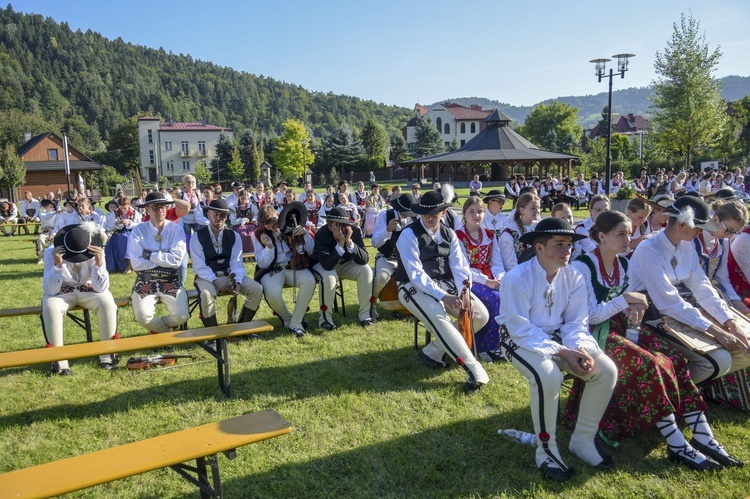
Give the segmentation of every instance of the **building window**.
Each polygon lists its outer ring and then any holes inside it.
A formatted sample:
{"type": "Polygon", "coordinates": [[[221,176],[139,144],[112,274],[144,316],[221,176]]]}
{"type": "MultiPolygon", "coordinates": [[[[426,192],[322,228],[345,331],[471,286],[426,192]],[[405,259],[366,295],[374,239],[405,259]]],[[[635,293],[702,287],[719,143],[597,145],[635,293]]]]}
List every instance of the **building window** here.
{"type": "Polygon", "coordinates": [[[168,162],[167,160],[166,166],[167,170],[174,170],[174,162],[173,160],[169,160],[168,162]]]}
{"type": "Polygon", "coordinates": [[[189,145],[188,141],[181,141],[181,151],[183,155],[189,155],[189,145]]]}
{"type": "Polygon", "coordinates": [[[155,165],[155,161],[154,150],[149,150],[149,165],[155,165]]]}
{"type": "Polygon", "coordinates": [[[149,144],[153,143],[153,133],[152,129],[148,129],[147,131],[148,141],[149,144]]]}
{"type": "Polygon", "coordinates": [[[185,172],[186,171],[190,170],[190,161],[183,161],[182,164],[182,168],[185,172]]]}
{"type": "Polygon", "coordinates": [[[444,126],[444,134],[450,134],[450,124],[448,123],[447,122],[444,126]]]}
{"type": "Polygon", "coordinates": [[[463,147],[465,145],[466,141],[462,139],[460,142],[460,146],[463,147]]]}
{"type": "Polygon", "coordinates": [[[164,141],[165,151],[172,151],[172,142],[170,141],[164,141]]]}
{"type": "Polygon", "coordinates": [[[58,150],[56,149],[48,149],[48,153],[50,161],[51,160],[58,160],[58,150]]]}
{"type": "Polygon", "coordinates": [[[445,143],[444,141],[444,146],[446,150],[449,150],[451,146],[451,142],[446,141],[445,143]]]}
{"type": "Polygon", "coordinates": [[[476,134],[476,124],[472,122],[470,125],[470,133],[474,134],[475,132],[476,134]]]}
{"type": "Polygon", "coordinates": [[[466,133],[466,130],[465,123],[461,123],[460,126],[460,133],[466,133]]]}
{"type": "Polygon", "coordinates": [[[436,126],[438,130],[438,131],[442,131],[442,120],[439,116],[436,120],[436,126]]]}
{"type": "Polygon", "coordinates": [[[199,155],[204,156],[206,156],[206,142],[204,141],[198,141],[198,147],[199,155]]]}

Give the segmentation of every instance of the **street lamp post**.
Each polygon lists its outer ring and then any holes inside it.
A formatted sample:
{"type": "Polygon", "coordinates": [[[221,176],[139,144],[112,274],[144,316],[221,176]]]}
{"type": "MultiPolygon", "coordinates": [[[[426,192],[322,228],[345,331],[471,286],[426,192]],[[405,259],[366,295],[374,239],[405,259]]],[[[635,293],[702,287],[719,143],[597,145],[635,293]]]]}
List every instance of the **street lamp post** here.
{"type": "Polygon", "coordinates": [[[624,79],[625,72],[628,70],[628,58],[636,56],[633,54],[628,54],[624,53],[611,56],[617,59],[618,72],[614,72],[612,68],[609,69],[609,75],[605,74],[606,63],[611,61],[611,59],[602,58],[589,61],[595,64],[595,73],[598,78],[598,82],[602,82],[602,78],[609,78],[608,102],[606,119],[607,127],[606,160],[606,179],[605,192],[609,196],[611,181],[611,139],[612,129],[611,125],[612,107],[612,81],[614,76],[619,76],[624,79]]]}
{"type": "Polygon", "coordinates": [[[306,163],[306,148],[307,142],[306,138],[301,140],[303,159],[303,178],[305,177],[304,172],[307,168],[306,163]]]}

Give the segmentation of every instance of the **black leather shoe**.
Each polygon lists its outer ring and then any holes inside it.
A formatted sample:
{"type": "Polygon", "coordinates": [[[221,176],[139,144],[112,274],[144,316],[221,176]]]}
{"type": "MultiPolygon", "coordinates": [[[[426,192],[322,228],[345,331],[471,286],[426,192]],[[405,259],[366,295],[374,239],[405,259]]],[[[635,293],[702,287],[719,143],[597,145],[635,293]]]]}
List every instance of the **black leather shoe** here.
{"type": "Polygon", "coordinates": [[[473,380],[467,380],[463,387],[464,393],[468,395],[476,392],[480,391],[484,384],[477,382],[473,380]]]}
{"type": "Polygon", "coordinates": [[[58,364],[59,363],[55,362],[52,364],[51,373],[52,375],[69,376],[73,375],[72,374],[72,370],[68,368],[60,369],[58,364]]]}
{"type": "Polygon", "coordinates": [[[321,328],[328,331],[336,330],[337,328],[337,326],[327,321],[323,321],[320,325],[321,328]]]}
{"type": "Polygon", "coordinates": [[[369,327],[374,325],[375,323],[376,322],[372,319],[365,319],[360,322],[361,327],[369,327]]]}
{"type": "Polygon", "coordinates": [[[570,479],[574,476],[575,472],[574,468],[569,468],[564,470],[556,466],[552,466],[553,463],[551,459],[547,459],[539,468],[545,476],[547,478],[559,483],[562,483],[570,479]]]}
{"type": "Polygon", "coordinates": [[[304,337],[306,334],[305,330],[301,328],[289,328],[289,331],[295,335],[298,338],[304,337]]]}
{"type": "Polygon", "coordinates": [[[601,439],[595,436],[594,443],[596,448],[599,454],[602,458],[602,461],[598,464],[594,466],[594,468],[601,471],[605,471],[611,469],[614,465],[613,458],[602,450],[604,445],[601,439]]]}
{"type": "Polygon", "coordinates": [[[100,368],[108,371],[114,369],[115,365],[113,362],[100,362],[100,368]]]}
{"type": "Polygon", "coordinates": [[[427,355],[420,349],[418,356],[422,363],[427,367],[431,369],[437,369],[449,367],[446,363],[434,360],[427,355]]]}
{"type": "Polygon", "coordinates": [[[307,321],[303,320],[302,319],[301,324],[303,329],[307,329],[309,327],[309,323],[307,321]]]}
{"type": "Polygon", "coordinates": [[[698,458],[699,452],[686,446],[682,448],[675,448],[668,445],[667,455],[669,460],[676,463],[683,464],[695,471],[719,471],[723,466],[704,454],[705,459],[701,463],[696,460],[698,458]]]}
{"type": "Polygon", "coordinates": [[[724,454],[719,450],[723,450],[726,452],[725,448],[717,442],[718,448],[703,444],[699,442],[694,438],[690,440],[690,445],[695,449],[714,461],[723,466],[732,467],[744,467],[744,462],[741,461],[734,456],[728,454],[724,454]]]}

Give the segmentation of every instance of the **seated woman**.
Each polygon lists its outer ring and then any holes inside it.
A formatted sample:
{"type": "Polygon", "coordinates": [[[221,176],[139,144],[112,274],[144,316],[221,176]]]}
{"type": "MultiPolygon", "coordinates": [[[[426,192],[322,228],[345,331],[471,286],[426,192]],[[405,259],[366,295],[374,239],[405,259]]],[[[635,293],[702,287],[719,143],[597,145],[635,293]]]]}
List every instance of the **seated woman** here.
{"type": "Polygon", "coordinates": [[[118,203],[119,207],[114,211],[114,216],[112,220],[112,225],[106,227],[107,230],[112,231],[111,236],[108,240],[105,249],[105,253],[106,267],[108,272],[123,272],[129,275],[132,271],[130,263],[126,256],[130,234],[133,227],[141,222],[141,218],[140,213],[131,206],[131,201],[128,196],[124,196],[119,199],[118,203]]]}
{"type": "Polygon", "coordinates": [[[360,181],[357,185],[357,190],[353,193],[352,200],[357,208],[359,215],[360,219],[363,219],[365,215],[365,210],[369,193],[365,189],[364,183],[360,181]]]}
{"type": "MultiPolygon", "coordinates": [[[[483,201],[478,197],[471,195],[463,205],[463,228],[456,230],[456,234],[469,263],[472,277],[472,283],[471,290],[487,308],[492,318],[499,312],[500,300],[499,286],[501,279],[505,272],[502,262],[499,245],[494,242],[494,234],[483,226],[485,207],[483,201]]],[[[490,361],[505,360],[500,347],[499,325],[495,320],[491,320],[480,330],[475,332],[476,347],[480,360],[490,361]]]]}
{"type": "Polygon", "coordinates": [[[359,226],[360,218],[359,212],[355,204],[349,201],[349,198],[347,194],[339,191],[338,196],[338,206],[342,207],[348,214],[350,221],[354,221],[357,226],[359,226]]]}
{"type": "Polygon", "coordinates": [[[316,231],[318,226],[319,214],[322,204],[318,199],[314,190],[310,190],[306,192],[306,198],[303,204],[307,210],[308,216],[306,223],[309,232],[313,235],[316,231]]]}
{"type": "Polygon", "coordinates": [[[230,224],[233,230],[241,236],[243,253],[254,252],[253,234],[258,226],[257,221],[258,212],[256,206],[251,202],[247,191],[243,189],[238,192],[236,204],[229,208],[233,210],[230,214],[230,224]]]}
{"type": "Polygon", "coordinates": [[[519,258],[530,246],[525,244],[520,241],[520,237],[524,234],[533,230],[540,212],[541,204],[541,199],[535,194],[529,192],[522,195],[518,198],[514,212],[506,227],[501,234],[499,239],[503,268],[507,271],[515,267],[520,263],[519,258]]]}
{"type": "Polygon", "coordinates": [[[581,223],[575,226],[575,232],[586,237],[575,244],[571,258],[574,259],[583,254],[594,250],[596,245],[588,236],[588,232],[600,214],[609,210],[611,205],[610,200],[605,194],[594,195],[589,201],[588,208],[590,216],[581,223]]]}
{"type": "MultiPolygon", "coordinates": [[[[628,291],[628,259],[617,254],[627,253],[632,224],[623,213],[610,211],[601,214],[590,230],[590,236],[597,245],[596,249],[579,257],[572,266],[582,274],[587,288],[590,330],[604,352],[616,365],[619,373],[614,393],[600,424],[601,432],[607,439],[618,440],[641,433],[655,425],[667,441],[669,459],[699,471],[718,469],[718,464],[693,448],[686,440],[676,423],[675,415],[684,416],[705,410],[706,406],[697,388],[690,378],[687,363],[681,355],[653,332],[645,328],[638,334],[638,326],[647,306],[645,294],[628,291]],[[631,330],[637,334],[630,338],[631,330]]],[[[575,425],[579,405],[583,390],[582,382],[575,380],[563,417],[563,424],[572,429],[575,425]]]]}

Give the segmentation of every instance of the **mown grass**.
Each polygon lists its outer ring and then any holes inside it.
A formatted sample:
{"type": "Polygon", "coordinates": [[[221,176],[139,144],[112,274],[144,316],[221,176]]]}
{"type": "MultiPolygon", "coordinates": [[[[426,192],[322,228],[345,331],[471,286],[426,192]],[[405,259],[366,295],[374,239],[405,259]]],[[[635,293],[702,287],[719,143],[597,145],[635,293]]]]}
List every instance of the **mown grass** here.
{"type": "MultiPolygon", "coordinates": [[[[564,446],[570,433],[560,431],[564,458],[579,470],[574,480],[562,485],[546,481],[534,467],[533,448],[505,440],[496,433],[500,427],[531,431],[528,388],[523,378],[508,364],[488,365],[491,383],[474,396],[465,396],[460,389],[466,375],[457,369],[430,372],[419,363],[413,346],[412,323],[382,314],[384,320],[366,330],[356,323],[356,296],[352,282],[346,282],[348,318],[336,317],[340,329],[327,333],[313,328],[302,340],[283,331],[264,303],[257,317],[271,322],[277,329],[258,340],[230,343],[232,398],[226,399],[218,389],[214,363],[198,348],[184,348],[207,361],[173,369],[133,374],[122,366],[111,372],[100,371],[96,358],[71,362],[73,377],[47,377],[49,365],[0,371],[0,450],[0,471],[8,471],[122,444],[266,408],[273,408],[297,427],[293,434],[238,449],[236,460],[219,459],[226,497],[556,497],[743,497],[750,491],[750,468],[703,475],[669,464],[661,437],[654,431],[624,442],[614,453],[616,469],[602,474],[572,457],[564,446]]],[[[36,266],[32,244],[20,236],[0,239],[0,279],[6,290],[2,308],[36,305],[41,295],[41,268],[36,266]]],[[[76,493],[74,497],[197,497],[196,489],[168,469],[125,479],[76,493]]],[[[719,439],[741,458],[750,462],[748,415],[711,405],[709,415],[719,439]]],[[[38,317],[0,319],[3,351],[40,347],[44,344],[38,317]]],[[[131,310],[122,308],[119,319],[120,333],[126,336],[145,333],[133,320],[131,310]]],[[[134,276],[113,275],[112,285],[114,296],[127,296],[134,276]]],[[[84,334],[66,319],[67,342],[85,342],[84,334]]],[[[200,327],[197,315],[190,320],[190,327],[200,327]]],[[[310,312],[306,319],[316,324],[317,314],[310,312]]],[[[317,296],[310,307],[317,310],[317,296]]]]}

